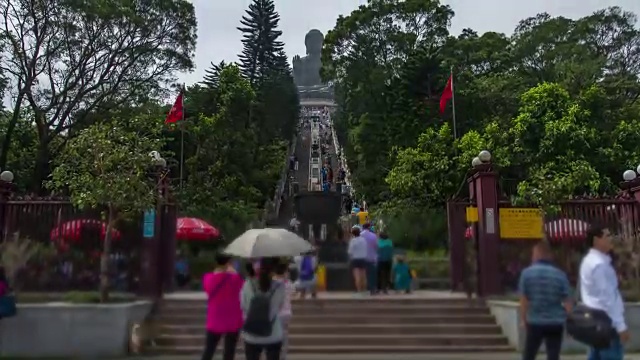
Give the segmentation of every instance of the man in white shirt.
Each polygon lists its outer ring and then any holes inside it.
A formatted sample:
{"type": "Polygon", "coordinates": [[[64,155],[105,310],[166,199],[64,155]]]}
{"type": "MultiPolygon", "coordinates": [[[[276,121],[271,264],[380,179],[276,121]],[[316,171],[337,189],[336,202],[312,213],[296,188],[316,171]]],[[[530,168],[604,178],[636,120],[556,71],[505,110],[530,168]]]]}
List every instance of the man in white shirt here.
{"type": "Polygon", "coordinates": [[[579,284],[581,299],[586,307],[602,310],[610,317],[617,333],[613,335],[610,347],[605,349],[590,349],[588,360],[597,360],[601,359],[612,360],[622,360],[624,356],[623,344],[629,340],[629,334],[624,315],[624,304],[618,286],[618,279],[609,254],[613,247],[610,232],[606,227],[592,226],[587,233],[587,243],[591,248],[581,262],[579,274],[579,284]]]}

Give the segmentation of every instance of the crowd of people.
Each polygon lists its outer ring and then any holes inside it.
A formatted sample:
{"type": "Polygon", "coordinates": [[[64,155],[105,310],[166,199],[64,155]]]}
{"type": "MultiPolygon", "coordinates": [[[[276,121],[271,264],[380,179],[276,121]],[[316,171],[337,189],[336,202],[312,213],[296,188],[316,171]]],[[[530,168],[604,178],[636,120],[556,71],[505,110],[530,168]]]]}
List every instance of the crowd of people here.
{"type": "Polygon", "coordinates": [[[356,225],[351,228],[351,238],[348,245],[348,254],[357,296],[365,295],[388,294],[389,290],[400,292],[411,293],[413,276],[404,256],[395,254],[393,243],[385,231],[377,234],[370,223],[366,223],[362,226],[356,225]]]}
{"type": "Polygon", "coordinates": [[[232,360],[235,356],[238,339],[242,337],[246,360],[259,360],[264,353],[267,360],[275,360],[286,359],[288,344],[289,325],[293,314],[291,301],[296,295],[303,299],[308,295],[316,297],[315,276],[317,260],[314,254],[306,254],[293,259],[271,258],[255,259],[246,263],[245,276],[241,275],[235,267],[231,257],[219,253],[216,257],[216,267],[213,272],[204,275],[203,286],[208,298],[207,315],[207,334],[202,360],[212,360],[218,345],[223,337],[223,360],[232,360]]]}

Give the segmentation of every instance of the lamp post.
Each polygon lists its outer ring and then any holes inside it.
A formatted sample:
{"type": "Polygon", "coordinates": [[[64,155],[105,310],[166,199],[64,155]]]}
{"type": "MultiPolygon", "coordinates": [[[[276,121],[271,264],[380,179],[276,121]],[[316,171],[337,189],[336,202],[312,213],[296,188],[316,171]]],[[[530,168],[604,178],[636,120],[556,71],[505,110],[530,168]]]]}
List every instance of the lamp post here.
{"type": "Polygon", "coordinates": [[[0,173],[0,197],[4,198],[5,197],[11,192],[11,188],[13,184],[14,176],[14,175],[11,171],[5,170],[0,173]]]}
{"type": "Polygon", "coordinates": [[[166,237],[164,235],[166,224],[163,223],[163,206],[166,189],[166,169],[167,163],[166,159],[162,158],[158,150],[149,152],[151,176],[156,188],[154,191],[156,197],[154,206],[145,211],[143,219],[143,241],[141,259],[142,259],[140,289],[142,294],[156,298],[162,296],[164,280],[171,275],[165,267],[170,265],[173,269],[173,263],[169,264],[164,260],[170,257],[166,252],[169,245],[164,242],[166,237]]]}
{"type": "Polygon", "coordinates": [[[487,150],[481,150],[477,156],[473,158],[471,164],[473,169],[478,172],[481,171],[487,171],[491,170],[491,161],[492,157],[491,153],[487,150]]]}
{"type": "Polygon", "coordinates": [[[12,172],[5,170],[0,173],[0,237],[0,242],[4,241],[4,234],[7,232],[5,226],[6,226],[6,218],[7,212],[5,206],[7,200],[10,196],[13,184],[14,176],[12,172]]]}
{"type": "MultiPolygon", "coordinates": [[[[467,180],[471,202],[476,206],[478,215],[475,227],[477,239],[475,244],[479,275],[476,289],[471,289],[469,285],[465,285],[467,292],[474,290],[480,297],[501,293],[499,258],[500,242],[498,216],[499,205],[498,196],[498,174],[492,169],[492,154],[487,150],[483,150],[471,161],[472,169],[471,174],[467,180]]],[[[452,281],[459,283],[474,270],[466,268],[466,260],[464,241],[455,243],[456,249],[452,247],[451,251],[456,253],[455,262],[451,261],[452,271],[456,271],[456,277],[452,276],[452,281]],[[464,264],[462,273],[454,269],[458,264],[464,264]]]]}
{"type": "MultiPolygon", "coordinates": [[[[632,170],[625,170],[623,174],[623,180],[626,181],[632,181],[636,179],[637,177],[636,171],[632,170]]],[[[639,165],[638,170],[640,170],[640,166],[639,165]]]]}

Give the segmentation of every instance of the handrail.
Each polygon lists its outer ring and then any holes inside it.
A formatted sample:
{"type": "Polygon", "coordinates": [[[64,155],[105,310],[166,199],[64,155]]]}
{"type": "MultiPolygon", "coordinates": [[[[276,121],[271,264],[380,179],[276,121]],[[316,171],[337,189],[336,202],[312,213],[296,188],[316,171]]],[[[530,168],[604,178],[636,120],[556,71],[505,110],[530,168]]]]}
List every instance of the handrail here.
{"type": "Polygon", "coordinates": [[[353,194],[355,190],[351,186],[350,173],[344,152],[342,147],[340,146],[337,135],[335,130],[333,121],[330,116],[330,126],[334,144],[334,149],[340,153],[340,163],[344,170],[346,174],[344,184],[351,187],[351,193],[353,194]]]}

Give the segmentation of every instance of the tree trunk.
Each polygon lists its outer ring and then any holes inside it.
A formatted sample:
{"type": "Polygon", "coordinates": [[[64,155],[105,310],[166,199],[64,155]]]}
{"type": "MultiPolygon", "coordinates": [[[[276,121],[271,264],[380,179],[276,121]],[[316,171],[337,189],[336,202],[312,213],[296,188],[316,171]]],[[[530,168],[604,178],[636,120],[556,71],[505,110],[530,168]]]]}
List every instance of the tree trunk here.
{"type": "Polygon", "coordinates": [[[31,191],[36,194],[43,195],[43,181],[49,176],[50,172],[50,153],[47,141],[40,140],[36,159],[31,187],[31,191]]]}
{"type": "Polygon", "coordinates": [[[99,290],[100,296],[100,302],[103,303],[107,302],[109,298],[109,261],[111,248],[113,223],[115,222],[115,210],[112,205],[109,205],[108,210],[107,225],[105,237],[103,245],[103,250],[101,255],[100,268],[100,286],[99,290]]]}
{"type": "Polygon", "coordinates": [[[13,111],[11,118],[9,122],[7,130],[3,139],[2,146],[0,150],[0,169],[5,169],[7,164],[8,154],[10,150],[10,147],[13,133],[20,117],[21,106],[23,94],[19,94],[15,105],[13,111]]]}

